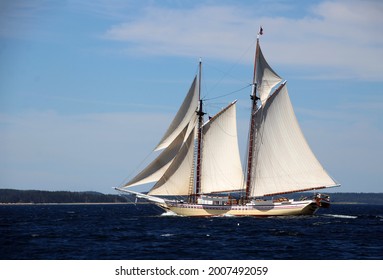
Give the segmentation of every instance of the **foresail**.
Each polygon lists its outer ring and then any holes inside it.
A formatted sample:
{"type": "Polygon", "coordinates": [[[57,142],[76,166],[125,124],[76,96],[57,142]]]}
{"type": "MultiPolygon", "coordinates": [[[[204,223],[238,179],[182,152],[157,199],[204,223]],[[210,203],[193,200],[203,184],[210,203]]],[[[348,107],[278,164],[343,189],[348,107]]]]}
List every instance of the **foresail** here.
{"type": "Polygon", "coordinates": [[[193,167],[194,153],[194,147],[195,129],[190,134],[187,139],[183,144],[177,155],[163,175],[148,193],[150,195],[188,195],[189,191],[191,172],[193,167]]]}
{"type": "Polygon", "coordinates": [[[260,98],[262,105],[266,101],[271,91],[276,85],[282,81],[282,79],[269,65],[265,59],[261,50],[260,46],[258,41],[257,47],[256,58],[255,81],[257,85],[257,91],[260,98]]]}
{"type": "Polygon", "coordinates": [[[267,100],[266,104],[259,109],[256,114],[256,139],[254,147],[255,151],[252,174],[251,190],[252,188],[251,196],[260,196],[299,191],[334,186],[338,184],[328,175],[311,150],[303,135],[298,123],[291,104],[286,85],[284,84],[279,91],[274,94],[267,100]]]}
{"type": "Polygon", "coordinates": [[[175,139],[166,149],[162,151],[160,155],[154,160],[143,170],[131,180],[125,184],[125,187],[129,187],[158,181],[163,175],[179,151],[185,138],[188,128],[186,127],[175,139]]]}
{"type": "Polygon", "coordinates": [[[198,106],[198,82],[197,77],[195,77],[187,95],[184,100],[179,110],[176,115],[165,134],[157,146],[155,150],[159,150],[165,148],[170,145],[173,141],[180,133],[183,129],[189,125],[195,115],[195,112],[198,106]]]}
{"type": "Polygon", "coordinates": [[[201,189],[202,193],[222,192],[239,190],[243,188],[243,174],[238,145],[236,118],[236,102],[234,102],[224,109],[208,121],[203,127],[202,173],[201,182],[202,186],[201,189]]]}

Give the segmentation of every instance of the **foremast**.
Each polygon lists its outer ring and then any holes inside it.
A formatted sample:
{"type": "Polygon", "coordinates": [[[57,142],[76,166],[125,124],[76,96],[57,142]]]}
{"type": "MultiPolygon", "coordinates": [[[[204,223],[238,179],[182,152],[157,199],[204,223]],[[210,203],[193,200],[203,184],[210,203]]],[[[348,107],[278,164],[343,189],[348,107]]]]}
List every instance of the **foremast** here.
{"type": "Polygon", "coordinates": [[[197,151],[196,160],[196,169],[195,186],[194,191],[191,195],[191,201],[194,203],[198,202],[197,201],[197,197],[200,195],[201,191],[201,187],[202,153],[202,135],[203,137],[202,129],[204,120],[203,103],[201,97],[201,85],[202,67],[202,63],[201,58],[199,62],[198,73],[199,80],[198,87],[198,97],[199,105],[197,110],[196,113],[198,117],[197,128],[197,142],[196,153],[197,151]]]}

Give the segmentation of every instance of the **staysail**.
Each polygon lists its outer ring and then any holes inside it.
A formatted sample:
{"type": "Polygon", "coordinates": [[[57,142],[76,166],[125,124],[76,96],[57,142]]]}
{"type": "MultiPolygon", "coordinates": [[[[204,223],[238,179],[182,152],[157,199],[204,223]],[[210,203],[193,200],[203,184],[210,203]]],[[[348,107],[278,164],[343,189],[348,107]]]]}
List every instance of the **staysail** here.
{"type": "Polygon", "coordinates": [[[186,134],[187,126],[174,140],[167,148],[163,150],[159,156],[155,159],[143,170],[137,175],[124,185],[127,187],[132,187],[138,185],[155,182],[159,180],[163,175],[166,171],[169,166],[176,156],[180,149],[184,141],[184,139],[186,134]]]}
{"type": "Polygon", "coordinates": [[[132,187],[138,185],[155,182],[162,178],[179,152],[183,144],[192,133],[195,127],[196,119],[195,111],[198,105],[198,81],[196,76],[193,81],[188,93],[176,115],[162,139],[155,149],[157,150],[164,149],[158,157],[156,158],[145,168],[137,175],[124,185],[124,187],[132,187]]]}
{"type": "Polygon", "coordinates": [[[256,113],[256,139],[254,147],[255,151],[252,173],[251,191],[250,195],[255,197],[276,194],[308,190],[336,186],[337,184],[327,173],[314,155],[305,139],[297,121],[288,93],[286,84],[282,84],[279,88],[256,113]]]}
{"type": "MultiPolygon", "coordinates": [[[[196,75],[193,81],[188,93],[183,102],[180,108],[165,134],[157,146],[155,150],[159,150],[165,148],[170,145],[173,141],[181,132],[185,127],[187,127],[195,115],[196,108],[198,107],[199,92],[199,88],[198,84],[199,82],[196,75]]],[[[189,133],[186,134],[188,137],[189,133]]]]}
{"type": "Polygon", "coordinates": [[[190,134],[187,139],[184,143],[177,155],[164,174],[157,182],[149,192],[148,195],[177,195],[175,196],[188,195],[189,193],[190,180],[191,172],[193,167],[194,155],[194,149],[195,129],[190,134]]]}

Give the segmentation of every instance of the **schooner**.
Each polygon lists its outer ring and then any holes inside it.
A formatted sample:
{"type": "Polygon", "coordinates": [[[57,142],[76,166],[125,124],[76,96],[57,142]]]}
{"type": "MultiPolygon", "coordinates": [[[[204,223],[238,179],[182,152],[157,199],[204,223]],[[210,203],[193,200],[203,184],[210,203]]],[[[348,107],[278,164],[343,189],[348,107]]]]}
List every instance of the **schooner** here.
{"type": "Polygon", "coordinates": [[[148,166],[117,190],[143,198],[169,212],[184,216],[219,216],[223,215],[250,216],[309,215],[315,213],[319,207],[326,207],[330,205],[329,197],[318,193],[311,198],[298,200],[283,198],[273,199],[273,197],[290,193],[309,191],[340,186],[324,169],[311,150],[299,126],[289,96],[286,83],[269,65],[262,53],[259,40],[262,29],[257,37],[251,97],[251,109],[245,171],[242,167],[238,145],[236,117],[236,100],[208,120],[204,121],[203,101],[201,97],[201,60],[199,64],[199,69],[183,102],[171,124],[155,149],[163,151],[148,166]],[[142,193],[131,190],[131,187],[148,183],[155,183],[148,193],[142,193]],[[230,194],[234,193],[242,194],[235,198],[230,194]],[[185,199],[175,199],[181,196],[185,199]]]}

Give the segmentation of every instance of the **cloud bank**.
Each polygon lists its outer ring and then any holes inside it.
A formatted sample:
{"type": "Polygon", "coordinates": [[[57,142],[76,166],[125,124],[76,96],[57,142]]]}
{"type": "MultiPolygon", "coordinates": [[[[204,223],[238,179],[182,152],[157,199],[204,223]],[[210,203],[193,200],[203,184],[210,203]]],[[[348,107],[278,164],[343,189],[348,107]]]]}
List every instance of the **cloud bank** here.
{"type": "MultiPolygon", "coordinates": [[[[377,1],[327,1],[311,6],[305,16],[298,18],[289,17],[288,9],[285,16],[265,16],[259,12],[255,5],[248,7],[237,5],[197,5],[186,9],[151,6],[145,8],[140,16],[112,26],[103,35],[104,39],[126,42],[125,52],[136,55],[157,55],[203,57],[214,58],[222,60],[236,61],[245,48],[254,42],[260,24],[264,26],[265,34],[262,39],[266,52],[273,54],[273,60],[277,63],[294,67],[318,67],[312,74],[314,78],[336,79],[343,78],[354,78],[364,80],[382,80],[383,66],[383,38],[380,33],[383,25],[383,2],[377,1]]],[[[244,61],[251,63],[253,55],[250,51],[244,61]]]]}

